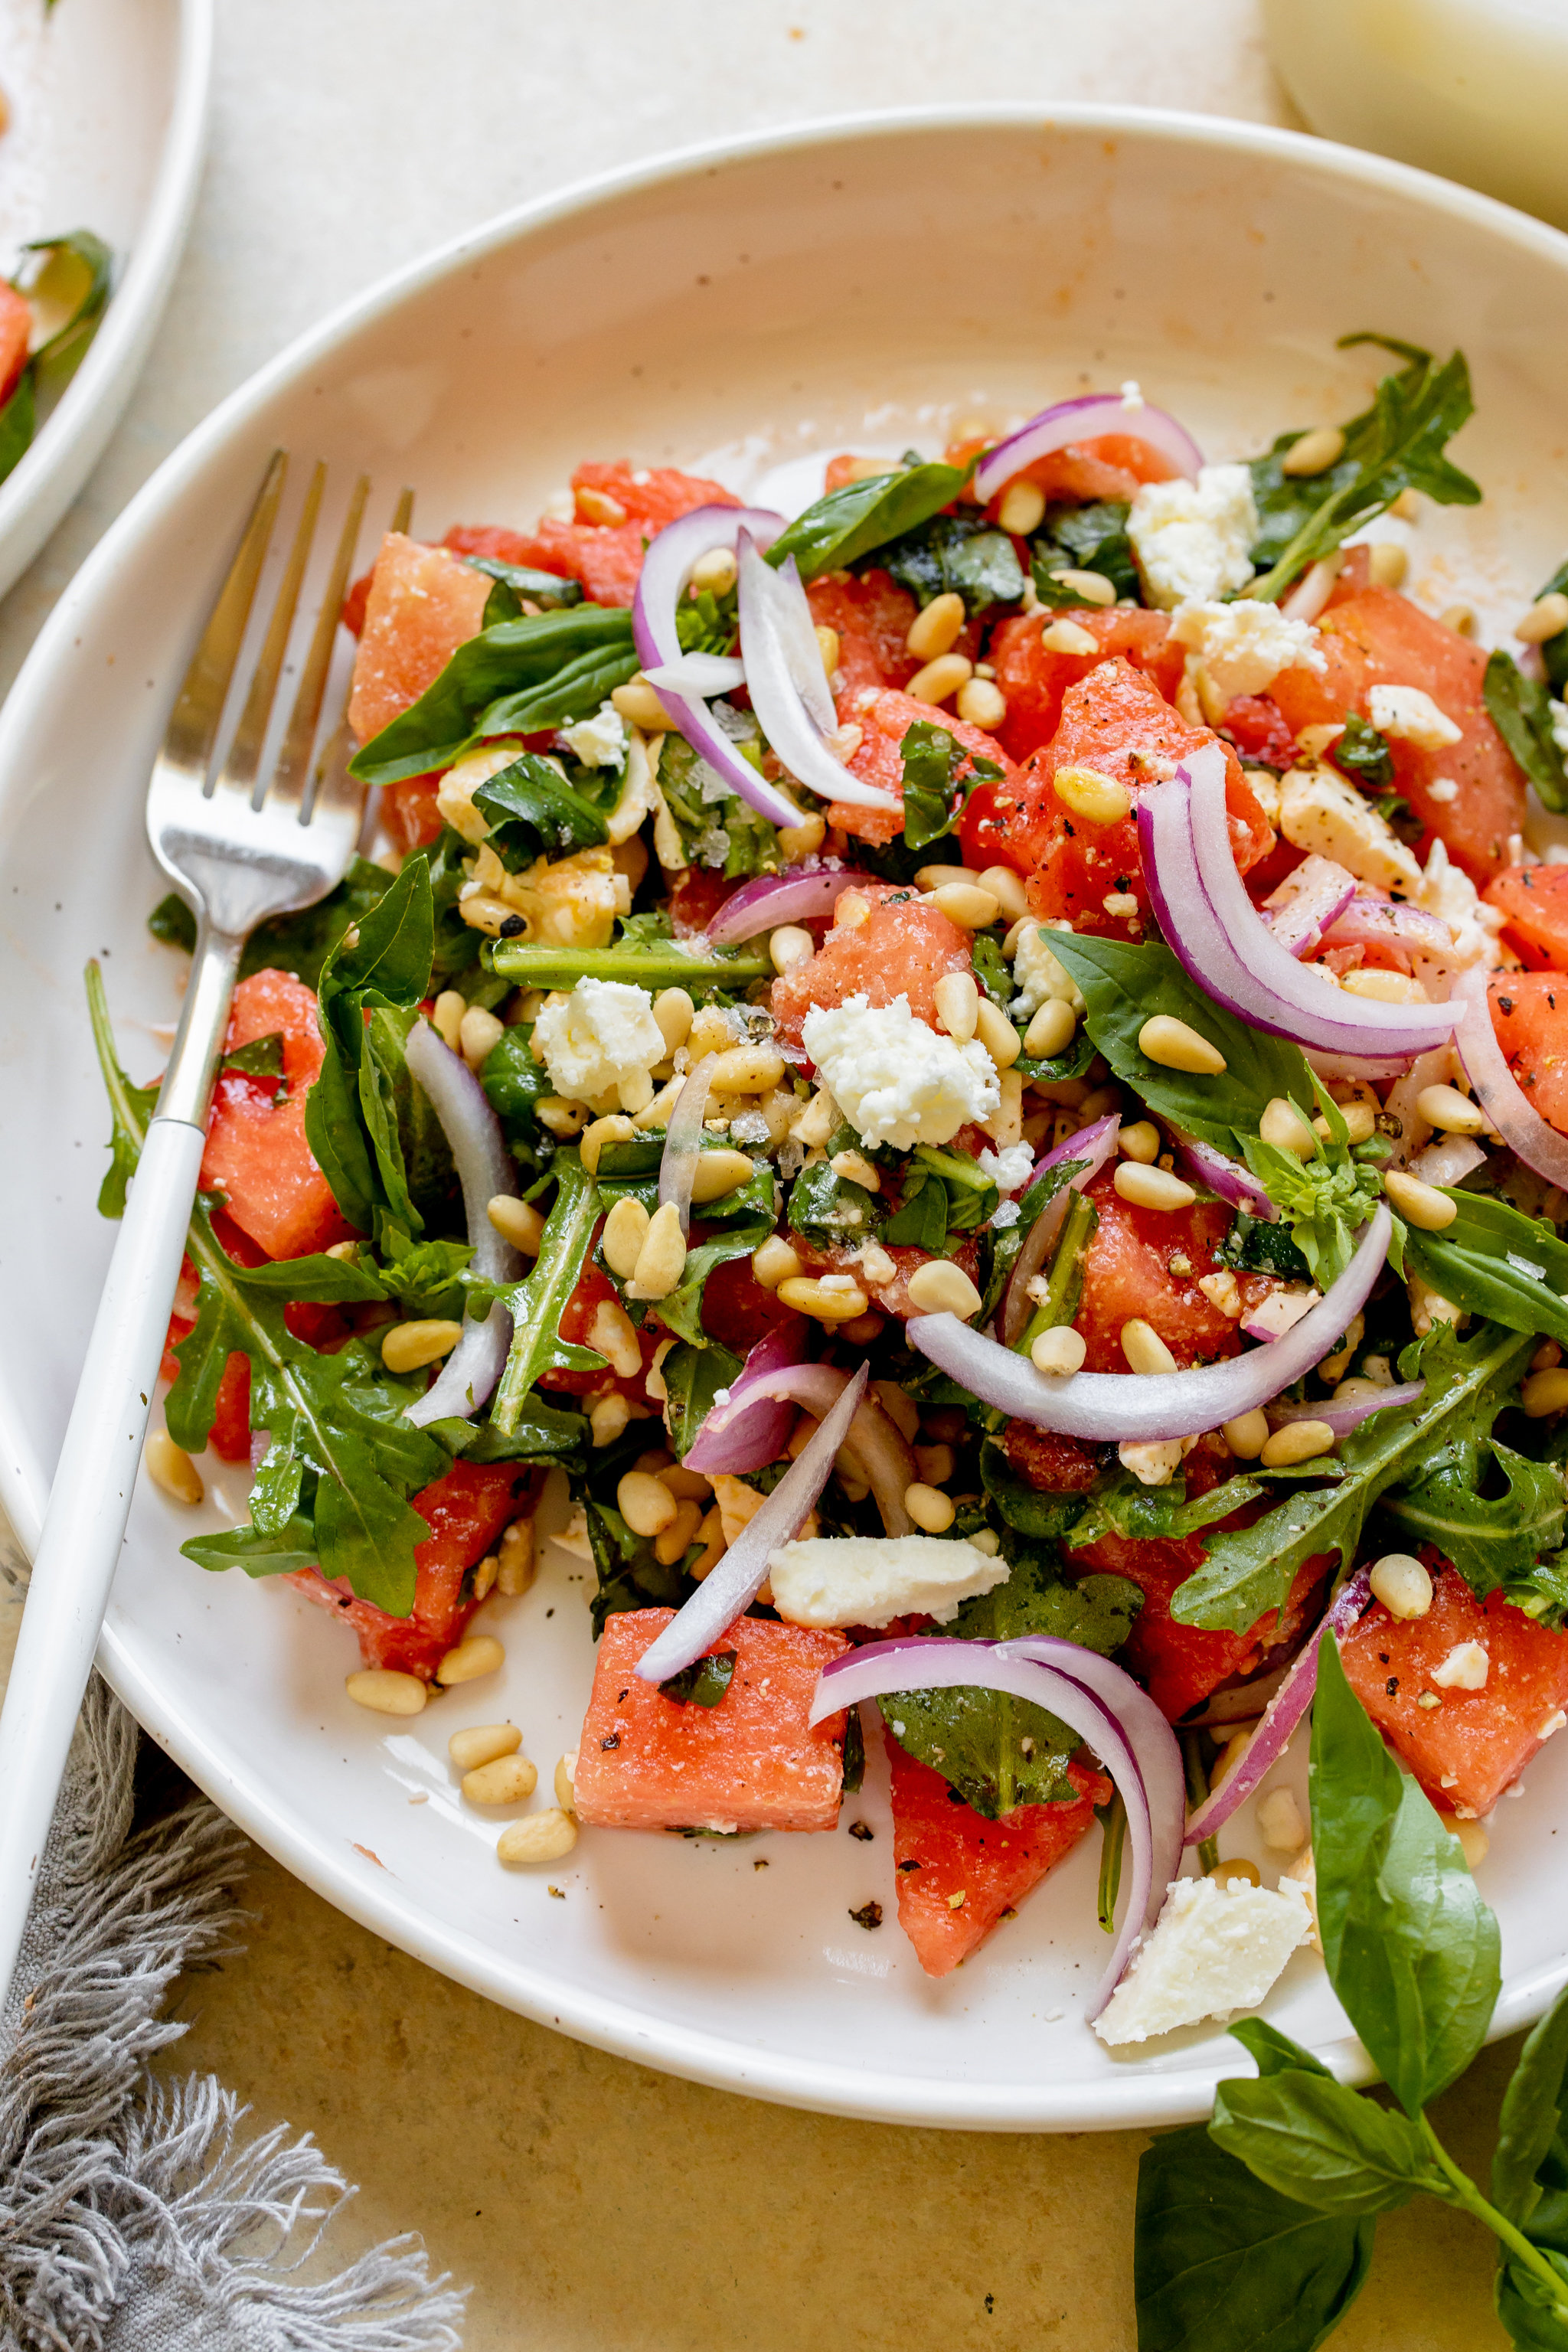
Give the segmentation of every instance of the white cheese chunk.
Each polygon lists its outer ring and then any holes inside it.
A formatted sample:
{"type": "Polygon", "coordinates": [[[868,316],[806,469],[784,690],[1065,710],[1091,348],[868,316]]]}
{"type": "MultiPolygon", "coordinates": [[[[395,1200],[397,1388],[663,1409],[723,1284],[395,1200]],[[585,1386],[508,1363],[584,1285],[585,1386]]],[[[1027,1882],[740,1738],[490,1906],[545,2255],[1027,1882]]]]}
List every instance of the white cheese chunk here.
{"type": "Polygon", "coordinates": [[[1431,1671],[1430,1681],[1438,1688],[1474,1691],[1486,1687],[1489,1669],[1489,1654],[1479,1642],[1469,1641],[1455,1644],[1437,1666],[1431,1671]]]}
{"type": "Polygon", "coordinates": [[[1501,912],[1481,900],[1472,879],[1450,859],[1445,843],[1435,835],[1415,903],[1447,922],[1454,938],[1456,961],[1466,968],[1485,958],[1489,965],[1492,962],[1495,934],[1501,925],[1501,912]]]}
{"type": "Polygon", "coordinates": [[[1330,858],[1379,889],[1415,898],[1421,885],[1421,870],[1409,848],[1399,840],[1380,813],[1352,785],[1327,767],[1289,771],[1281,783],[1279,828],[1292,846],[1330,858]]]}
{"type": "Polygon", "coordinates": [[[1028,924],[1020,931],[1015,953],[1014,977],[1018,992],[1009,1009],[1016,1018],[1026,1020],[1047,1001],[1064,1001],[1080,1016],[1086,1009],[1084,998],[1068,973],[1050,949],[1048,934],[1052,929],[1071,933],[1071,923],[1062,919],[1051,919],[1041,924],[1028,924]]]}
{"type": "Polygon", "coordinates": [[[1406,685],[1381,684],[1371,687],[1368,698],[1370,723],[1387,738],[1407,741],[1420,751],[1438,751],[1461,740],[1463,730],[1422,689],[1406,685]]]}
{"type": "Polygon", "coordinates": [[[1200,656],[1209,684],[1225,698],[1262,694],[1284,669],[1302,667],[1322,671],[1326,658],[1317,647],[1317,631],[1310,623],[1286,617],[1277,606],[1258,600],[1240,599],[1230,604],[1206,600],[1184,603],[1174,613],[1170,635],[1200,656]]]}
{"type": "Polygon", "coordinates": [[[1250,550],[1259,530],[1249,470],[1244,464],[1202,467],[1196,483],[1182,478],[1141,487],[1131,507],[1127,528],[1151,603],[1167,611],[1192,601],[1215,599],[1245,587],[1253,576],[1250,550]]]}
{"type": "Polygon", "coordinates": [[[792,1540],[769,1557],[773,1607],[786,1622],[824,1629],[851,1625],[883,1626],[900,1615],[926,1612],[943,1624],[952,1619],[963,1599],[988,1591],[1009,1578],[1008,1563],[965,1540],[915,1534],[894,1538],[815,1538],[792,1540]]]}
{"type": "Polygon", "coordinates": [[[565,1002],[542,1008],[534,1025],[533,1038],[557,1092],[569,1099],[590,1099],[604,1096],[663,1059],[668,1048],[653,1015],[651,993],[638,986],[585,977],[579,980],[565,1002]]]}
{"type": "MultiPolygon", "coordinates": [[[[983,1172],[994,1182],[1003,1194],[1014,1193],[1025,1183],[1033,1171],[1036,1155],[1033,1146],[1022,1142],[1005,1147],[999,1154],[983,1147],[977,1163],[983,1172]]],[[[1001,1222],[999,1213],[994,1222],[1001,1222]]]]}
{"type": "Polygon", "coordinates": [[[1221,2021],[1258,2005],[1271,1989],[1293,1952],[1311,1936],[1311,1913],[1300,1885],[1287,1880],[1274,1892],[1242,1882],[1223,1885],[1205,1876],[1173,1883],[1153,1930],[1143,1940],[1093,2031],[1111,2047],[1143,2041],[1210,2018],[1221,2021]]]}
{"type": "Polygon", "coordinates": [[[562,730],[560,739],[583,764],[591,767],[619,767],[627,755],[627,737],[625,720],[608,698],[593,716],[562,730]]]}
{"type": "Polygon", "coordinates": [[[908,1150],[920,1142],[936,1145],[951,1140],[966,1122],[982,1123],[1001,1106],[1001,1088],[994,1063],[976,1039],[963,1044],[914,1018],[907,996],[898,995],[889,1006],[872,1007],[861,992],[836,1007],[814,1007],[802,1027],[805,1050],[863,1142],[908,1150]]]}

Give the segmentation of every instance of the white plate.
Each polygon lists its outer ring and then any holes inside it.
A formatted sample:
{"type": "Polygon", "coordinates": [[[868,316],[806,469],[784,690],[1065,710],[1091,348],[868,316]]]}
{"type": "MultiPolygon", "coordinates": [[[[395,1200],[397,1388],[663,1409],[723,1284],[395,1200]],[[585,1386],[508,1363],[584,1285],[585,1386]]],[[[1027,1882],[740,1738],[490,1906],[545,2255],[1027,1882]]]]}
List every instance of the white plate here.
{"type": "Polygon", "coordinates": [[[43,0],[0,0],[1,76],[14,120],[0,144],[0,267],[9,271],[26,241],[85,226],[103,236],[115,253],[115,291],[89,352],[55,407],[42,419],[33,446],[0,488],[0,594],[9,588],[52,533],[101,454],[130,397],[163,310],[194,210],[205,149],[212,47],[212,0],[60,0],[45,20],[43,0]]]}
{"type": "MultiPolygon", "coordinates": [[[[1004,111],[827,125],[686,158],[534,207],[477,234],[332,320],[230,400],[157,474],[85,567],[39,640],[0,725],[0,1058],[11,1148],[0,1160],[0,1496],[32,1541],[111,1236],[92,1211],[109,1125],[82,1016],[81,963],[103,952],[125,1060],[139,1077],[159,1066],[177,965],[142,929],[159,886],[142,835],[145,769],[227,541],[274,442],[376,474],[379,515],[408,479],[431,537],[454,520],[525,520],[585,455],[697,465],[746,488],[773,464],[834,446],[934,444],[958,417],[1025,414],[1047,397],[1136,375],[1220,457],[1258,448],[1280,428],[1347,414],[1376,364],[1333,343],[1363,326],[1470,352],[1479,404],[1460,452],[1489,493],[1479,512],[1436,515],[1415,534],[1416,591],[1446,604],[1473,570],[1500,615],[1548,572],[1568,538],[1561,386],[1568,380],[1568,238],[1401,167],[1268,130],[1197,119],[1066,109],[1049,120],[1004,111]]],[[[504,1679],[442,1699],[411,1727],[386,1728],[343,1699],[350,1641],[285,1587],[204,1575],[175,1557],[195,1519],[142,1487],[103,1640],[105,1670],[157,1739],[260,1843],[331,1901],[441,1970],[540,2020],[648,2063],[762,2095],[868,2117],[1005,2128],[1127,2126],[1197,2115],[1238,2053],[1214,2030],[1113,2059],[1081,2023],[1106,1948],[1093,1919],[1094,1839],[954,1978],[926,1980],[898,1927],[881,1769],[835,1836],[718,1842],[597,1832],[548,1872],[506,1873],[492,1858],[496,1824],[458,1803],[444,1750],[454,1726],[513,1715],[542,1773],[574,1742],[592,1660],[580,1565],[554,1553],[532,1594],[488,1612],[510,1647],[504,1679]],[[889,1916],[868,1934],[847,1915],[874,1895],[889,1916]]],[[[1543,1893],[1568,1781],[1568,1738],[1531,1767],[1525,1800],[1501,1806],[1481,1883],[1502,1916],[1507,1978],[1499,2031],[1535,2016],[1564,1977],[1563,1913],[1543,1893]]],[[[1268,2012],[1348,2074],[1363,2065],[1313,1959],[1297,1956],[1268,2012]]],[[[245,1481],[216,1465],[211,1485],[237,1517],[245,1481]]]]}

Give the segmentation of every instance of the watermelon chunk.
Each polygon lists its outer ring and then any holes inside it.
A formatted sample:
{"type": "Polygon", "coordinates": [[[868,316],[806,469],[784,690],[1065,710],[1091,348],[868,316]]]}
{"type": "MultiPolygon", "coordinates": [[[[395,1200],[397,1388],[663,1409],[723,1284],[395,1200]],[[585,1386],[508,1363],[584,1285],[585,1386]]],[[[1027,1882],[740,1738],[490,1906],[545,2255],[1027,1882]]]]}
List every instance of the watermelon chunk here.
{"type": "Polygon", "coordinates": [[[736,1621],[708,1652],[733,1651],[737,1659],[728,1691],[713,1708],[669,1700],[632,1669],[675,1614],[667,1609],[650,1609],[610,1615],[598,1651],[594,1686],[582,1733],[574,1784],[576,1811],[584,1823],[620,1828],[824,1831],[836,1826],[842,1788],[845,1717],[841,1711],[811,1728],[806,1718],[821,1669],[848,1646],[842,1634],[743,1617],[736,1621]]]}
{"type": "Polygon", "coordinates": [[[479,632],[492,581],[445,549],[428,547],[394,531],[384,539],[369,587],[348,706],[350,725],[360,744],[365,744],[416,700],[437,677],[458,646],[479,632]]]}
{"type": "Polygon", "coordinates": [[[287,1259],[319,1252],[352,1234],[305,1138],[305,1099],[324,1059],[313,992],[290,974],[269,969],[251,975],[237,986],[226,1044],[228,1053],[273,1033],[280,1034],[285,1094],[278,1100],[278,1081],[230,1071],[218,1076],[200,1178],[203,1188],[225,1192],[228,1217],[271,1259],[287,1259]]]}
{"type": "Polygon", "coordinates": [[[869,919],[858,925],[836,922],[813,957],[771,984],[770,1007],[782,1036],[792,1046],[800,1045],[805,1015],[814,1007],[833,1007],[863,992],[871,1006],[887,1006],[902,994],[915,1017],[935,1026],[936,987],[945,975],[972,970],[971,939],[940,909],[889,884],[859,885],[859,895],[871,905],[869,919]]]}
{"type": "Polygon", "coordinates": [[[938,1978],[953,1970],[1078,1843],[1092,1822],[1094,1805],[1108,1802],[1113,1784],[1089,1762],[1076,1757],[1067,1769],[1078,1795],[1074,1801],[1020,1807],[998,1821],[988,1820],[962,1801],[935,1769],[907,1754],[889,1731],[883,1733],[891,1769],[897,1896],[900,1921],[927,1974],[938,1978]]]}
{"type": "Polygon", "coordinates": [[[1531,971],[1568,971],[1568,866],[1538,864],[1506,868],[1487,888],[1484,898],[1504,916],[1501,938],[1531,971]]]}

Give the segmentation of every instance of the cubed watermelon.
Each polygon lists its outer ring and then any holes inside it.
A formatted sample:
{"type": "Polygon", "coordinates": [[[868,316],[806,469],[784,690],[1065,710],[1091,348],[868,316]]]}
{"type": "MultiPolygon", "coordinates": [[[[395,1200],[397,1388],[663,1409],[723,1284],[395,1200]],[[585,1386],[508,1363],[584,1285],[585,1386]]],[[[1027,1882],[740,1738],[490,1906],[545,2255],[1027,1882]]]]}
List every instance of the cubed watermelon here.
{"type": "Polygon", "coordinates": [[[369,585],[348,708],[350,725],[360,744],[365,744],[418,698],[444,669],[458,646],[479,633],[492,581],[454,554],[392,532],[384,537],[369,585]]]}
{"type": "Polygon", "coordinates": [[[225,1192],[229,1218],[270,1259],[287,1259],[320,1251],[352,1234],[304,1136],[305,1098],[320,1070],[324,1055],[313,992],[290,974],[268,969],[247,977],[236,989],[225,1048],[229,1052],[272,1034],[280,1034],[285,1090],[279,1099],[277,1081],[233,1071],[220,1076],[216,1087],[201,1173],[202,1187],[225,1192]]]}

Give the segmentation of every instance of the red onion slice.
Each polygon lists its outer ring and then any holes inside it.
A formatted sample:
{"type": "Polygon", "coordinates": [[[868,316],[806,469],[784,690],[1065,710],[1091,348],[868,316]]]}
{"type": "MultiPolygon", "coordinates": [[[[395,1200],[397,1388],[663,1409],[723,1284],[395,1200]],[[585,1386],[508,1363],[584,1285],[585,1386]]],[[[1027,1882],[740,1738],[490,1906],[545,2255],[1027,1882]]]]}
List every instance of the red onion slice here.
{"type": "Polygon", "coordinates": [[[877,878],[840,866],[823,865],[758,877],[742,884],[725,900],[707,929],[708,939],[716,945],[734,945],[780,925],[822,920],[830,915],[846,889],[873,882],[877,878]]]}
{"type": "Polygon", "coordinates": [[[1065,1160],[1083,1160],[1087,1165],[1047,1204],[1026,1235],[1004,1294],[998,1330],[1004,1344],[1012,1349],[1031,1316],[1034,1302],[1028,1297],[1028,1285],[1039,1272],[1058,1234],[1067,1210],[1068,1191],[1082,1191],[1115,1151],[1120,1129],[1120,1113],[1114,1113],[1081,1129],[1042,1156],[1022,1190],[1026,1192],[1050,1168],[1065,1160]]]}
{"type": "MultiPolygon", "coordinates": [[[[479,1079],[460,1055],[452,1052],[429,1023],[420,1017],[410,1031],[405,1050],[409,1071],[428,1098],[446,1136],[461,1184],[473,1271],[489,1282],[515,1281],[523,1268],[520,1253],[502,1239],[487,1214],[490,1199],[512,1192],[517,1173],[500,1126],[479,1079]]],[[[470,1418],[492,1393],[505,1363],[512,1330],[511,1316],[497,1302],[482,1319],[466,1317],[461,1339],[424,1396],[405,1410],[405,1418],[418,1427],[445,1417],[470,1418]]]]}
{"type": "Polygon", "coordinates": [[[1488,1153],[1475,1138],[1448,1135],[1421,1150],[1409,1162],[1409,1172],[1434,1187],[1457,1187],[1475,1170],[1485,1164],[1488,1153]]]}
{"type": "Polygon", "coordinates": [[[1245,1167],[1197,1138],[1174,1128],[1172,1131],[1181,1156],[1198,1181],[1235,1206],[1242,1209],[1260,1222],[1278,1222],[1279,1212],[1257,1179],[1245,1167]]]}
{"type": "Polygon", "coordinates": [[[1282,616],[1314,623],[1324,609],[1344,561],[1342,550],[1312,564],[1297,583],[1280,606],[1282,616]]]}
{"type": "MultiPolygon", "coordinates": [[[[902,1497],[916,1475],[913,1454],[900,1431],[873,1394],[863,1398],[842,1449],[846,1467],[861,1476],[874,1495],[887,1534],[897,1536],[913,1531],[902,1497]]],[[[715,1448],[727,1443],[742,1412],[769,1399],[794,1402],[820,1420],[825,1418],[844,1391],[851,1376],[825,1363],[796,1363],[773,1370],[749,1385],[743,1401],[732,1388],[728,1404],[712,1408],[706,1419],[698,1443],[706,1447],[710,1437],[715,1448]]],[[[694,1465],[705,1471],[731,1466],[713,1451],[694,1465]]]]}
{"type": "Polygon", "coordinates": [[[742,1370],[729,1391],[722,1429],[714,1430],[716,1414],[710,1412],[684,1461],[684,1466],[710,1475],[718,1472],[742,1475],[770,1465],[783,1454],[796,1417],[792,1402],[776,1398],[762,1385],[773,1373],[798,1366],[807,1341],[807,1318],[795,1317],[767,1333],[750,1349],[742,1370]]]}
{"type": "Polygon", "coordinates": [[[1063,1721],[1092,1749],[1123,1796],[1128,1823],[1129,1871],[1122,1919],[1107,1968],[1089,2005],[1089,2018],[1098,2015],[1115,1988],[1133,1943],[1144,1929],[1156,1905],[1154,1834],[1150,1801],[1131,1741],[1111,1706],[1074,1676],[1019,1652],[1018,1646],[928,1636],[871,1643],[844,1654],[822,1671],[808,1718],[813,1724],[846,1706],[906,1689],[968,1687],[995,1690],[1042,1706],[1063,1721]]]}
{"type": "Polygon", "coordinates": [[[1388,1205],[1381,1202],[1364,1230],[1350,1265],[1323,1298],[1281,1338],[1224,1362],[1163,1374],[1040,1376],[1026,1360],[948,1314],[912,1318],[905,1327],[910,1342],[982,1402],[1031,1424],[1096,1442],[1159,1442],[1208,1431],[1268,1402],[1330,1353],[1366,1300],[1384,1265],[1394,1227],[1388,1205]]]}
{"type": "Polygon", "coordinates": [[[1191,1847],[1212,1836],[1254,1791],[1281,1757],[1315,1694],[1321,1639],[1347,1633],[1362,1614],[1370,1598],[1369,1568],[1358,1569],[1336,1595],[1322,1621],[1319,1634],[1301,1649],[1265,1711],[1245,1750],[1221,1783],[1187,1819],[1184,1843],[1191,1847]]]}
{"type": "Polygon", "coordinates": [[[1479,1103],[1491,1127],[1524,1163],[1552,1184],[1568,1190],[1568,1139],[1536,1112],[1515,1079],[1495,1033],[1489,1008],[1489,974],[1473,968],[1459,977],[1456,993],[1462,1009],[1456,1038],[1459,1053],[1479,1103]]]}
{"type": "Polygon", "coordinates": [[[852,774],[829,746],[837,723],[804,587],[793,556],[777,569],[767,563],[750,532],[742,528],[738,536],[740,628],[751,700],[764,736],[789,774],[827,801],[887,811],[895,804],[889,795],[852,774]]]}
{"type": "Polygon", "coordinates": [[[660,1206],[672,1203],[677,1207],[683,1235],[689,1234],[694,1180],[699,1159],[715,1055],[709,1053],[689,1072],[669,1118],[659,1167],[658,1196],[660,1206]]]}
{"type": "Polygon", "coordinates": [[[1398,954],[1408,967],[1412,956],[1420,954],[1451,967],[1457,962],[1453,934],[1447,923],[1429,912],[1411,905],[1354,896],[1323,929],[1322,941],[1325,946],[1375,945],[1398,954]]]}
{"type": "Polygon", "coordinates": [[[1137,439],[1161,452],[1183,476],[1195,480],[1203,464],[1202,452],[1183,425],[1168,412],[1141,401],[1131,402],[1122,394],[1081,395],[1047,407],[984,456],[974,472],[973,488],[979,499],[987,505],[1016,476],[1037,460],[1058,450],[1113,434],[1137,439]]]}
{"type": "Polygon", "coordinates": [[[649,684],[679,695],[706,698],[730,693],[745,682],[744,662],[736,657],[690,650],[679,659],[643,672],[649,684]]]}
{"type": "Polygon", "coordinates": [[[1337,1438],[1344,1436],[1374,1413],[1416,1402],[1425,1391],[1425,1379],[1381,1389],[1376,1395],[1352,1404],[1336,1405],[1331,1398],[1317,1402],[1273,1404],[1267,1409],[1271,1427],[1303,1421],[1321,1421],[1332,1429],[1337,1438]]]}
{"type": "Polygon", "coordinates": [[[850,1379],[796,1460],[709,1575],[637,1663],[635,1671],[645,1681],[659,1684],[700,1657],[717,1637],[750,1607],[766,1576],[770,1554],[795,1537],[823,1489],[867,1388],[868,1367],[863,1363],[850,1379]]]}
{"type": "MultiPolygon", "coordinates": [[[[651,541],[644,560],[633,607],[634,637],[645,670],[686,663],[676,625],[679,604],[696,562],[717,547],[733,548],[743,526],[763,545],[769,545],[784,528],[784,519],[770,510],[710,506],[694,509],[665,526],[651,541]]],[[[802,824],[804,814],[780,788],[765,781],[721,730],[701,698],[667,688],[656,690],[673,724],[727,783],[759,814],[778,827],[802,824]]]]}
{"type": "Polygon", "coordinates": [[[1283,881],[1266,901],[1263,913],[1274,939],[1300,960],[1318,945],[1326,929],[1355,899],[1356,878],[1336,862],[1312,854],[1283,881]]]}

